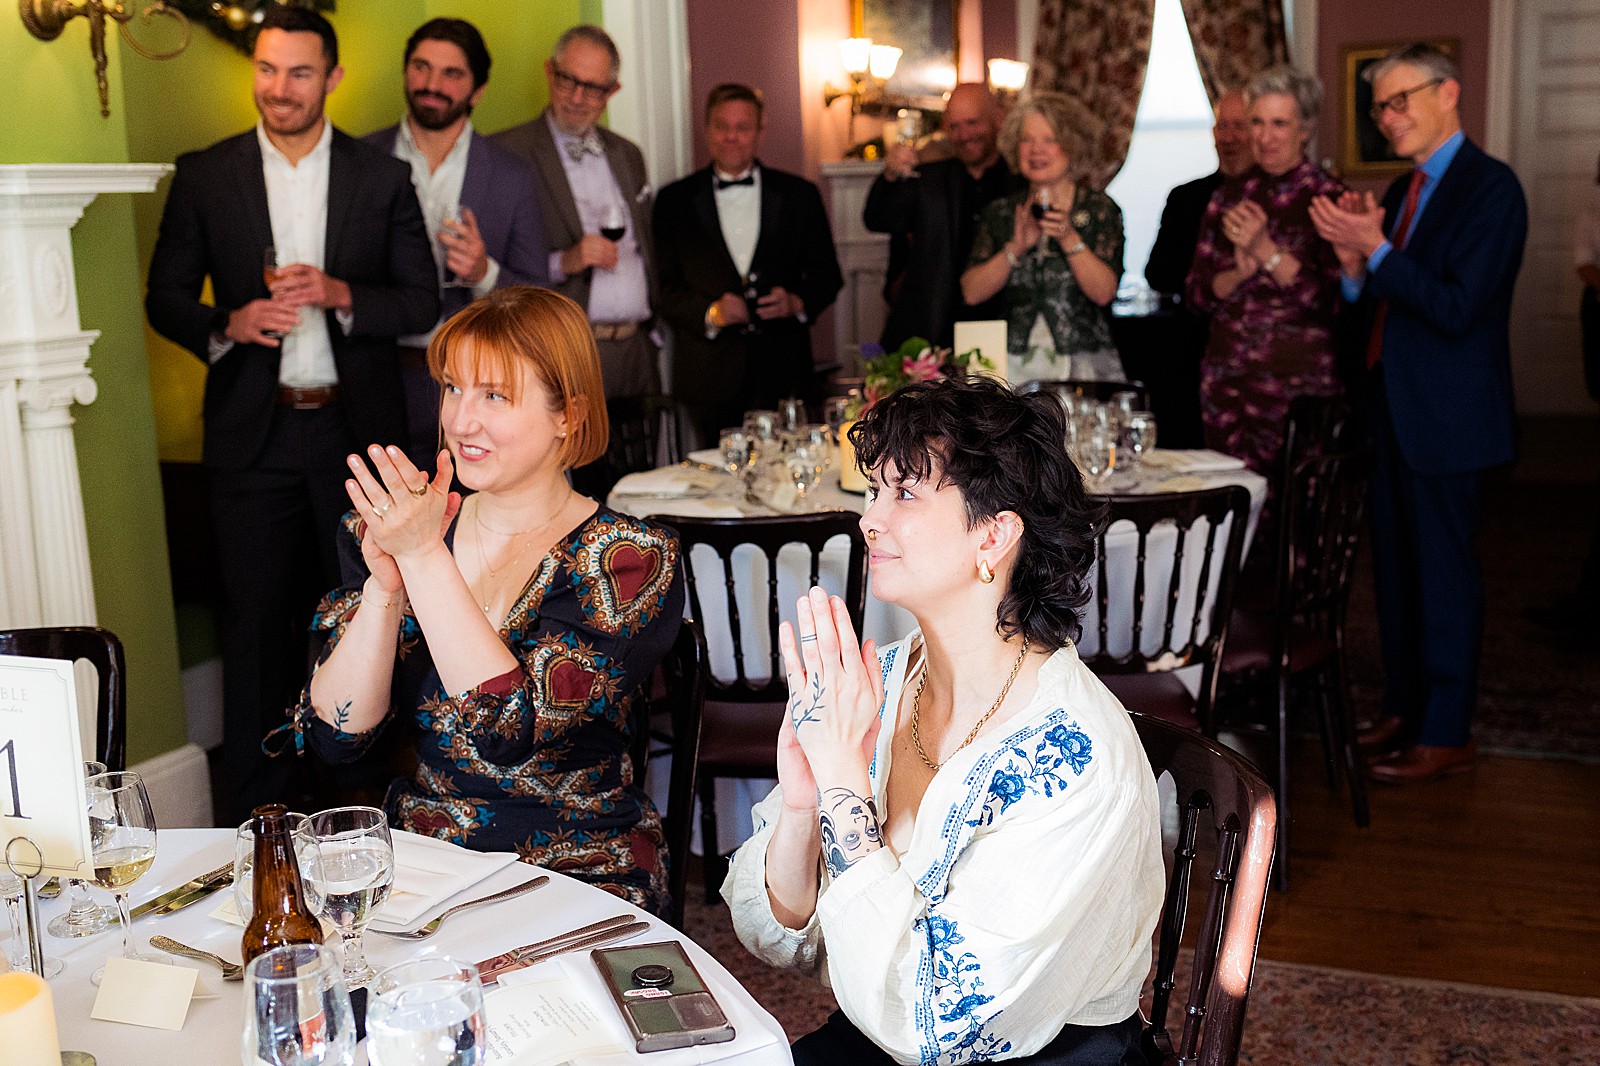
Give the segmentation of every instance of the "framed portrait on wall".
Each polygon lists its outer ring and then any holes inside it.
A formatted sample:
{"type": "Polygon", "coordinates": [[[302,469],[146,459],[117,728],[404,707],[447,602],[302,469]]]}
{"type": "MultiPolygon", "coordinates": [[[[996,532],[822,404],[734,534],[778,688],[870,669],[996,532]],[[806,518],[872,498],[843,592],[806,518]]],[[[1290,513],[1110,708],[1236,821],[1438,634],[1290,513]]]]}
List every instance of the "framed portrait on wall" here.
{"type": "MultiPolygon", "coordinates": [[[[1365,73],[1392,50],[1410,42],[1390,42],[1370,45],[1345,45],[1342,50],[1343,142],[1340,159],[1342,175],[1348,178],[1391,178],[1407,171],[1412,165],[1410,161],[1395,158],[1388,142],[1371,114],[1373,99],[1372,85],[1366,80],[1365,73]]],[[[1454,59],[1459,59],[1459,38],[1443,38],[1426,41],[1454,59]]]]}
{"type": "Polygon", "coordinates": [[[876,44],[888,44],[902,49],[902,54],[893,76],[886,86],[888,92],[918,98],[940,98],[956,85],[959,53],[959,12],[961,0],[851,0],[852,35],[871,38],[876,44]]]}

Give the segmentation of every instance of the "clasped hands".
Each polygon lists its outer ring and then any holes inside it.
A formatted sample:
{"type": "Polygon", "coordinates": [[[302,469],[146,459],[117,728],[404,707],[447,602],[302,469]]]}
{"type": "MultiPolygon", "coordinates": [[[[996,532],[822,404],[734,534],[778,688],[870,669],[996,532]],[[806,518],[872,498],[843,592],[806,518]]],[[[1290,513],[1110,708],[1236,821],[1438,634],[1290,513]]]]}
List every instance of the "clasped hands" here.
{"type": "Polygon", "coordinates": [[[1042,219],[1035,219],[1031,214],[1031,200],[1017,206],[1014,216],[1014,239],[1019,240],[1024,248],[1037,244],[1042,236],[1054,239],[1065,249],[1075,247],[1081,240],[1081,236],[1070,223],[1068,210],[1056,207],[1047,208],[1042,219]]]}
{"type": "Polygon", "coordinates": [[[1367,260],[1387,239],[1383,231],[1383,213],[1374,196],[1369,192],[1362,194],[1347,190],[1335,201],[1326,196],[1314,197],[1309,205],[1310,218],[1319,236],[1331,243],[1345,276],[1356,279],[1364,276],[1367,260]]]}
{"type": "Polygon", "coordinates": [[[364,523],[361,545],[363,557],[373,578],[387,594],[404,590],[403,564],[436,550],[446,550],[442,536],[461,507],[461,496],[449,489],[454,467],[448,449],[439,452],[437,473],[431,480],[408,459],[399,447],[372,445],[366,452],[371,468],[359,453],[348,455],[347,462],[354,476],[344,482],[348,496],[364,523]]]}
{"type": "Polygon", "coordinates": [[[349,311],[353,302],[348,284],[309,264],[296,263],[277,267],[274,279],[268,286],[271,296],[250,301],[230,314],[225,336],[234,342],[256,344],[267,347],[278,347],[282,336],[298,326],[302,307],[349,311]]]}
{"type": "MultiPolygon", "coordinates": [[[[797,316],[804,310],[804,299],[780,286],[775,286],[756,301],[756,317],[766,321],[797,316]]],[[[724,293],[715,304],[723,327],[750,323],[749,309],[743,297],[732,293],[724,293]]]]}

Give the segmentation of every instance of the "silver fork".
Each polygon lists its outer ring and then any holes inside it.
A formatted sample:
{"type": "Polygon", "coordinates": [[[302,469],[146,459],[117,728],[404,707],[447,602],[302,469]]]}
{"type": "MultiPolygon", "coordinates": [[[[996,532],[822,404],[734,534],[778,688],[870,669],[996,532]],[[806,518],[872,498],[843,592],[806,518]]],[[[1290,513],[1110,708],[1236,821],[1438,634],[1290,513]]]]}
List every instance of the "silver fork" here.
{"type": "Polygon", "coordinates": [[[167,953],[213,963],[220,968],[225,981],[235,981],[242,980],[244,969],[242,965],[231,962],[216,954],[184,944],[163,935],[154,935],[149,938],[149,945],[167,953]]]}
{"type": "Polygon", "coordinates": [[[541,887],[549,882],[549,876],[541,875],[529,881],[509,889],[484,897],[463,902],[447,909],[433,919],[416,930],[391,932],[379,929],[370,930],[394,937],[415,940],[425,939],[438,931],[444,919],[459,911],[484,904],[510,899],[541,887]]]}

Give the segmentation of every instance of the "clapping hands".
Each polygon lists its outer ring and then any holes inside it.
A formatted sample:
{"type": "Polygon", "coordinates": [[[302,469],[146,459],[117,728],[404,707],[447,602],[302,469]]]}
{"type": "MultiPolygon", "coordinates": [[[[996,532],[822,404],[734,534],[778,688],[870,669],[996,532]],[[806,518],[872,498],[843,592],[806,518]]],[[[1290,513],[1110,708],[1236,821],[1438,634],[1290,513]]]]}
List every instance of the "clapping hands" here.
{"type": "Polygon", "coordinates": [[[1358,278],[1364,274],[1366,260],[1386,239],[1383,230],[1383,213],[1374,196],[1369,192],[1362,194],[1346,190],[1336,202],[1326,196],[1314,197],[1309,206],[1310,218],[1319,235],[1331,244],[1346,276],[1358,278]]]}
{"type": "Polygon", "coordinates": [[[431,482],[425,473],[417,469],[397,446],[382,447],[374,444],[366,451],[373,468],[357,453],[346,457],[354,477],[345,482],[346,491],[366,527],[361,538],[363,558],[373,576],[387,592],[399,592],[404,586],[400,563],[405,557],[444,547],[443,536],[461,506],[461,496],[449,489],[454,469],[448,450],[440,451],[437,471],[431,482]]]}
{"type": "Polygon", "coordinates": [[[780,646],[789,690],[787,738],[780,736],[778,761],[786,802],[814,805],[816,786],[812,770],[858,769],[864,775],[877,739],[884,689],[874,641],[859,644],[845,602],[815,587],[797,602],[797,627],[786,622],[780,627],[780,646]]]}

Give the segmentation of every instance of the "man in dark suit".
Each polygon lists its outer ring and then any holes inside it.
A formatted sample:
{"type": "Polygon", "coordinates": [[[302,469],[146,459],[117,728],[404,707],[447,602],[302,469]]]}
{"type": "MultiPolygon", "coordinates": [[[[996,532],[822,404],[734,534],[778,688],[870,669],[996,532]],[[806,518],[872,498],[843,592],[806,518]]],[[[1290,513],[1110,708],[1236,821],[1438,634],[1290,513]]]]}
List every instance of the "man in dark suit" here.
{"type": "Polygon", "coordinates": [[[649,336],[655,286],[648,177],[642,153],[631,141],[596,125],[608,101],[619,90],[620,55],[613,40],[599,26],[581,25],[565,31],[545,65],[550,104],[538,118],[496,134],[495,142],[530,161],[536,170],[540,206],[550,247],[548,271],[551,286],[587,309],[597,342],[607,398],[660,392],[657,348],[649,336]],[[602,230],[621,230],[620,236],[606,237],[602,230]]]}
{"type": "Polygon", "coordinates": [[[1000,295],[973,307],[963,303],[958,279],[965,268],[981,210],[990,202],[1017,190],[1021,185],[997,149],[1001,109],[985,85],[959,84],[949,96],[943,122],[946,136],[955,153],[953,158],[917,165],[915,148],[907,143],[890,148],[883,171],[872,185],[862,214],[868,230],[906,236],[909,246],[904,273],[880,342],[891,351],[914,335],[946,347],[952,343],[954,321],[1004,318],[1003,299],[1000,295]]]}
{"type": "Polygon", "coordinates": [[[1225,179],[1241,174],[1253,165],[1248,112],[1242,91],[1230,90],[1219,95],[1214,112],[1213,138],[1218,159],[1217,171],[1171,189],[1145,271],[1146,283],[1163,296],[1162,341],[1154,346],[1159,352],[1160,371],[1144,374],[1155,405],[1159,403],[1161,439],[1174,447],[1203,447],[1203,430],[1200,403],[1200,362],[1208,342],[1209,320],[1185,305],[1182,297],[1195,252],[1202,218],[1209,200],[1225,179]]]}
{"type": "Polygon", "coordinates": [[[1509,335],[1512,296],[1527,233],[1527,203],[1515,173],[1464,137],[1458,110],[1460,83],[1455,61],[1429,45],[1414,45],[1391,53],[1370,69],[1374,118],[1399,157],[1412,160],[1416,168],[1389,186],[1381,212],[1370,194],[1313,202],[1312,221],[1340,255],[1346,299],[1358,299],[1369,324],[1367,357],[1377,458],[1371,489],[1375,584],[1386,679],[1381,718],[1360,738],[1371,747],[1404,744],[1396,754],[1373,763],[1369,773],[1378,780],[1401,784],[1468,770],[1476,757],[1471,735],[1482,637],[1484,592],[1473,542],[1479,523],[1481,473],[1513,458],[1513,407],[1509,335]]]}
{"type": "Polygon", "coordinates": [[[403,400],[394,337],[427,329],[438,318],[437,280],[419,206],[405,165],[334,129],[323,116],[324,99],[342,78],[332,26],[309,9],[273,6],[265,18],[254,51],[254,99],[261,121],[256,129],[178,159],[150,269],[146,308],[153,328],[208,363],[203,452],[222,567],[224,695],[224,778],[233,788],[218,801],[221,824],[238,824],[255,805],[286,798],[288,761],[268,762],[262,751],[263,736],[283,720],[304,682],[308,617],[317,597],[339,582],[334,536],[340,516],[348,509],[345,456],[360,447],[404,439],[403,400]],[[271,282],[264,281],[264,251],[275,248],[280,264],[271,282]],[[198,299],[209,275],[215,303],[198,299]]]}
{"type": "Polygon", "coordinates": [[[674,332],[673,396],[688,407],[703,439],[715,441],[718,429],[738,423],[745,409],[773,407],[781,396],[808,396],[812,377],[810,327],[836,297],[843,283],[819,189],[808,180],[759,164],[756,158],[763,128],[764,107],[759,93],[748,86],[724,83],[709,92],[706,113],[709,165],[662,189],[654,209],[662,312],[674,332]]]}
{"type": "MultiPolygon", "coordinates": [[[[531,164],[475,132],[469,117],[485,91],[492,59],[479,31],[466,20],[440,17],[424,23],[408,39],[403,61],[407,114],[399,124],[369,134],[365,140],[409,165],[441,272],[440,323],[499,285],[548,284],[548,249],[531,164]]],[[[438,427],[440,393],[426,366],[426,350],[434,329],[400,339],[400,357],[407,403],[408,453],[418,468],[433,470],[439,446],[438,427]]]]}

